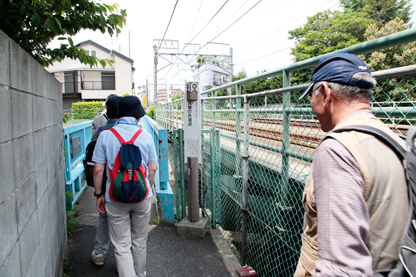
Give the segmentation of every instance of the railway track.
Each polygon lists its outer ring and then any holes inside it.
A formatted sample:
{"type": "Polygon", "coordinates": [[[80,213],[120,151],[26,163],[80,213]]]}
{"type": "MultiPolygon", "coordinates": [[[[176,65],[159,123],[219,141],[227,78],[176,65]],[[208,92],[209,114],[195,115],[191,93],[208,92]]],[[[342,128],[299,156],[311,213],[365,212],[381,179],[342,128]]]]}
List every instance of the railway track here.
{"type": "MultiPolygon", "coordinates": [[[[317,121],[308,119],[291,119],[290,122],[291,127],[290,130],[290,136],[289,141],[292,146],[296,146],[305,147],[311,149],[316,149],[320,141],[325,134],[320,129],[317,121]]],[[[276,118],[255,118],[249,121],[250,127],[249,131],[250,139],[259,138],[275,141],[282,143],[283,125],[283,120],[276,118]]],[[[236,122],[233,120],[216,120],[215,128],[225,130],[235,134],[236,131],[236,122]]],[[[410,126],[408,125],[400,125],[386,124],[392,129],[396,126],[395,132],[405,134],[410,126]]],[[[208,127],[212,127],[212,122],[208,119],[204,119],[204,126],[208,127]]],[[[244,124],[241,124],[241,132],[243,135],[244,128],[244,124]]]]}

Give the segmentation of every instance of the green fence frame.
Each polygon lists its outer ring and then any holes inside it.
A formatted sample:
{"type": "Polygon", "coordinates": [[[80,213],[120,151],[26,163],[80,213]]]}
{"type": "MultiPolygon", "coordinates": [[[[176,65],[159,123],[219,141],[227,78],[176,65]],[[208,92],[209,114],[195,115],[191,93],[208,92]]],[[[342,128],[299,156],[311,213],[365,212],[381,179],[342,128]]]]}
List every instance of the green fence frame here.
{"type": "MultiPolygon", "coordinates": [[[[294,271],[299,254],[303,212],[301,194],[308,171],[307,167],[313,160],[313,151],[300,151],[291,147],[291,138],[293,129],[303,130],[294,123],[305,119],[309,125],[302,128],[318,128],[308,103],[291,99],[291,92],[304,90],[309,84],[290,86],[290,73],[299,70],[315,66],[324,55],[261,74],[204,91],[201,95],[213,94],[214,97],[202,97],[202,141],[203,165],[200,169],[201,179],[201,206],[205,215],[209,217],[213,228],[220,228],[242,265],[251,265],[260,276],[292,276],[294,271]],[[282,128],[277,131],[282,135],[274,144],[270,144],[270,140],[250,140],[251,132],[255,131],[250,120],[258,115],[270,119],[280,120],[282,128]],[[241,95],[241,85],[277,75],[283,75],[283,88],[245,95],[241,95]],[[255,159],[250,151],[251,148],[263,151],[279,157],[279,165],[271,164],[267,161],[261,162],[255,159]],[[236,95],[216,97],[216,91],[236,87],[236,95]],[[220,126],[226,121],[235,123],[235,133],[227,131],[220,126]],[[228,109],[220,108],[224,100],[235,100],[236,108],[228,109]],[[282,95],[281,100],[270,104],[267,99],[277,95],[282,95]],[[303,165],[299,172],[292,168],[294,160],[303,165]],[[262,97],[270,107],[265,108],[259,104],[262,97]],[[204,125],[204,120],[209,121],[210,126],[204,125]],[[274,214],[267,214],[266,210],[272,210],[274,214]],[[267,182],[278,185],[269,186],[267,182]],[[211,108],[204,109],[205,104],[211,108]]],[[[395,78],[405,79],[410,84],[407,92],[403,92],[403,101],[372,102],[372,110],[375,115],[392,124],[393,129],[401,134],[400,124],[414,124],[416,119],[416,103],[408,96],[416,90],[416,65],[372,73],[381,82],[378,89],[379,93],[386,93],[383,86],[400,87],[395,78]]],[[[175,166],[176,202],[177,218],[185,218],[186,208],[184,173],[183,148],[183,98],[155,108],[156,120],[169,130],[174,143],[175,159],[179,161],[179,166],[175,166]]],[[[410,29],[395,34],[346,48],[335,52],[348,52],[358,55],[414,41],[416,40],[416,29],[410,29]]],[[[294,139],[304,139],[300,136],[294,139]]]]}

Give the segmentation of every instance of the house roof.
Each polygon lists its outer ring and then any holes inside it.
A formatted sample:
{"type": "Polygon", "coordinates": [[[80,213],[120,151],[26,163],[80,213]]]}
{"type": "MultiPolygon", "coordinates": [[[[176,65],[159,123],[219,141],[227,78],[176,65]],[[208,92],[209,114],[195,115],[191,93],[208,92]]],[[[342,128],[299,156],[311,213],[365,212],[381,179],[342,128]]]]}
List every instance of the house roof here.
{"type": "Polygon", "coordinates": [[[134,62],[133,60],[129,58],[114,50],[111,50],[91,40],[86,40],[88,41],[81,42],[75,45],[77,47],[79,47],[90,44],[106,52],[111,53],[111,52],[115,55],[133,64],[134,62]]]}

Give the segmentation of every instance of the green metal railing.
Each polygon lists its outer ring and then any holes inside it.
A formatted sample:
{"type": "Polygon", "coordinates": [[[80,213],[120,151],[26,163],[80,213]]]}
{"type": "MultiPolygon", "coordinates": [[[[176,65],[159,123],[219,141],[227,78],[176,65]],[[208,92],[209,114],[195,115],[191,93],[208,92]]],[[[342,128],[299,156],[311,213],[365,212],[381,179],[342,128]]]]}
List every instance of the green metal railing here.
{"type": "MultiPolygon", "coordinates": [[[[305,181],[309,173],[315,150],[323,133],[307,101],[292,97],[292,93],[304,90],[309,84],[290,86],[290,72],[316,65],[321,57],[317,57],[253,77],[241,80],[209,90],[203,93],[215,95],[216,91],[235,86],[237,95],[202,98],[202,164],[200,168],[200,206],[209,218],[213,228],[219,228],[242,264],[252,266],[260,276],[292,276],[299,256],[303,218],[302,194],[305,181]],[[244,84],[263,78],[279,75],[283,75],[283,88],[251,94],[241,95],[241,89],[244,84]],[[226,107],[229,102],[235,102],[235,107],[226,107]]],[[[410,125],[415,125],[416,113],[416,65],[372,73],[378,82],[371,105],[373,113],[398,133],[404,134],[410,125]]],[[[174,142],[175,155],[176,203],[177,215],[179,219],[185,216],[186,198],[186,169],[183,163],[183,103],[181,99],[162,106],[158,106],[155,111],[157,121],[170,131],[174,142]]],[[[416,40],[416,29],[410,29],[393,35],[347,48],[342,50],[357,54],[361,54],[416,40]]]]}

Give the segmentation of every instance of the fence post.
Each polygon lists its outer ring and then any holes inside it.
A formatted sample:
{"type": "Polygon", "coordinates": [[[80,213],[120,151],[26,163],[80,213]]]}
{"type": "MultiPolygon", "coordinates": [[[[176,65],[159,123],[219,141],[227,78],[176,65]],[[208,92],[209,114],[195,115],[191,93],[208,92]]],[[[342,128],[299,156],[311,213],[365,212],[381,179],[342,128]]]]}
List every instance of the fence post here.
{"type": "MultiPolygon", "coordinates": [[[[213,113],[212,118],[212,129],[214,130],[216,127],[216,111],[215,113],[216,107],[216,100],[214,100],[216,99],[212,100],[212,109],[213,113]]],[[[213,96],[215,97],[215,93],[216,95],[215,91],[213,94],[214,94],[213,96]]],[[[202,126],[203,128],[203,125],[202,126]]]]}
{"type": "MultiPolygon", "coordinates": [[[[241,169],[241,141],[240,143],[241,135],[241,98],[237,98],[236,101],[236,175],[235,173],[236,182],[241,182],[238,180],[240,180],[242,176],[241,169]]],[[[236,85],[236,95],[241,95],[241,85],[236,85]]]]}
{"type": "MultiPolygon", "coordinates": [[[[214,132],[215,136],[214,139],[215,143],[216,157],[215,155],[216,163],[216,197],[215,201],[218,210],[216,214],[216,218],[220,218],[221,219],[221,172],[221,158],[220,137],[220,132],[217,128],[214,132]]],[[[216,225],[213,225],[214,230],[215,229],[216,225]]]]}
{"type": "Polygon", "coordinates": [[[243,154],[243,179],[242,200],[242,204],[241,208],[242,212],[242,231],[241,254],[241,265],[245,265],[245,260],[247,229],[247,223],[248,215],[247,204],[248,196],[248,164],[249,154],[248,150],[249,146],[249,101],[245,95],[244,100],[244,138],[243,149],[244,147],[243,154]]]}
{"type": "Polygon", "coordinates": [[[214,157],[215,153],[214,147],[215,149],[214,138],[214,129],[211,129],[210,136],[210,169],[211,189],[211,198],[212,206],[211,211],[212,213],[211,218],[211,222],[212,228],[216,229],[216,211],[215,200],[216,196],[215,181],[215,161],[214,157]]]}
{"type": "Polygon", "coordinates": [[[178,159],[178,135],[179,131],[178,129],[173,132],[174,161],[175,181],[175,190],[176,214],[178,219],[180,220],[182,219],[181,216],[179,206],[180,199],[179,196],[179,191],[178,172],[178,163],[177,165],[178,159]]]}
{"type": "MultiPolygon", "coordinates": [[[[289,177],[289,152],[288,154],[290,143],[290,114],[288,111],[291,105],[290,98],[290,92],[285,92],[283,96],[283,122],[282,145],[282,174],[283,186],[282,190],[283,194],[283,205],[286,206],[288,205],[289,177]]],[[[290,72],[283,71],[283,87],[290,87],[290,72]]]]}
{"type": "Polygon", "coordinates": [[[185,187],[184,182],[185,184],[184,177],[184,154],[183,135],[183,129],[180,129],[179,132],[179,143],[180,171],[181,172],[180,176],[181,188],[182,208],[182,218],[185,218],[186,216],[186,211],[185,192],[185,187]]]}

